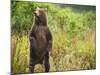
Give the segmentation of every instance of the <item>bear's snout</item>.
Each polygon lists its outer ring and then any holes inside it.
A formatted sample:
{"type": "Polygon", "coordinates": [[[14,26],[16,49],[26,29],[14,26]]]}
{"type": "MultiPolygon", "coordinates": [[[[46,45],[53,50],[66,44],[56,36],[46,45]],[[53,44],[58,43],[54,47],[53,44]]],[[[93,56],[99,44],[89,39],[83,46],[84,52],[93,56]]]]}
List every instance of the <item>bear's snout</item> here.
{"type": "Polygon", "coordinates": [[[40,14],[38,10],[34,12],[35,16],[38,17],[40,16],[40,14]]]}

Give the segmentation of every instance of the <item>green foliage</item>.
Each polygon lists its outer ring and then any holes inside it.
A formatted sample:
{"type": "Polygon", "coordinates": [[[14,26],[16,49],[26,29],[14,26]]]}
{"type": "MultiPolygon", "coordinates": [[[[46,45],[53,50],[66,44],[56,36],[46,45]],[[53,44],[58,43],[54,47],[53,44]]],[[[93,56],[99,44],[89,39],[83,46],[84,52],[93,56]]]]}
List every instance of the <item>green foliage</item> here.
{"type": "MultiPolygon", "coordinates": [[[[48,9],[47,13],[48,17],[48,25],[52,33],[53,37],[53,48],[51,52],[50,59],[50,71],[64,71],[71,70],[90,69],[95,69],[96,67],[96,56],[95,37],[96,19],[96,14],[95,10],[86,10],[82,11],[82,8],[79,12],[72,9],[74,8],[70,7],[66,7],[68,6],[63,7],[63,8],[56,4],[50,3],[40,3],[32,2],[16,1],[12,1],[11,9],[12,7],[11,16],[11,23],[12,35],[12,39],[17,41],[16,46],[16,51],[13,61],[12,59],[12,63],[13,73],[28,73],[29,71],[29,47],[28,34],[31,27],[34,22],[34,15],[33,13],[35,8],[38,7],[43,7],[48,9]]],[[[36,72],[41,72],[45,70],[42,68],[44,70],[38,69],[41,67],[37,65],[36,72]]],[[[88,7],[89,9],[89,6],[88,7]]]]}

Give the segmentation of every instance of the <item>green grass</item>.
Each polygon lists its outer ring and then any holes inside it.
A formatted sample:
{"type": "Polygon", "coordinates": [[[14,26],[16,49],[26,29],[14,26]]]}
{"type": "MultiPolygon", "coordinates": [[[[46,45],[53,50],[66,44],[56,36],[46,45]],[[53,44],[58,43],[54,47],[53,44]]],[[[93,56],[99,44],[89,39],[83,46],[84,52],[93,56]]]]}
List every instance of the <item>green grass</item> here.
{"type": "MultiPolygon", "coordinates": [[[[56,71],[60,71],[75,70],[90,69],[94,69],[96,68],[96,64],[95,57],[96,57],[95,52],[96,54],[95,49],[95,31],[92,31],[84,33],[84,35],[82,39],[81,36],[79,36],[75,35],[74,37],[70,38],[66,37],[69,36],[70,36],[70,35],[64,32],[60,32],[53,35],[53,48],[51,52],[50,59],[50,66],[51,66],[50,70],[51,72],[56,71]]],[[[29,67],[28,69],[29,61],[29,41],[27,35],[24,35],[20,37],[17,36],[16,51],[14,59],[12,63],[13,71],[15,73],[29,73],[29,67]]],[[[35,68],[36,72],[44,72],[44,68],[43,66],[41,70],[41,66],[38,66],[37,64],[36,70],[35,68]]],[[[11,38],[16,40],[16,37],[13,37],[11,38]]]]}

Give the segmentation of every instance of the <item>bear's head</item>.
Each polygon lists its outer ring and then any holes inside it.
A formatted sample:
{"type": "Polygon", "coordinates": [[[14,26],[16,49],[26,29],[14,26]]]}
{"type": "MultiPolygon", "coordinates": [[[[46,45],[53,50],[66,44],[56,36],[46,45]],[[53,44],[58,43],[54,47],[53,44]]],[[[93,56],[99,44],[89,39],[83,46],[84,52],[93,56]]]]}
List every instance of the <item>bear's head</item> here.
{"type": "Polygon", "coordinates": [[[47,18],[46,13],[47,9],[45,8],[40,8],[38,6],[34,12],[35,16],[35,24],[38,25],[45,25],[43,26],[47,25],[47,18]]]}

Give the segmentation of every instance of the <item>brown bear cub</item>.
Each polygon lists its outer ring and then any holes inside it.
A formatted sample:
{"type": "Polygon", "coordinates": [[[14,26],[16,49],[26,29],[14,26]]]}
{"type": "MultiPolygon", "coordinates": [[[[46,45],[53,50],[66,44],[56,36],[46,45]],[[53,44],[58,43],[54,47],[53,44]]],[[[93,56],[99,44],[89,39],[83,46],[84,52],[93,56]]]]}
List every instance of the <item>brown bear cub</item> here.
{"type": "Polygon", "coordinates": [[[30,72],[34,72],[34,66],[37,64],[44,64],[45,68],[45,72],[49,72],[50,67],[49,60],[49,52],[51,51],[52,47],[52,35],[47,25],[47,21],[46,10],[45,8],[36,8],[35,12],[34,10],[35,18],[35,22],[31,29],[29,36],[30,44],[30,72]]]}

